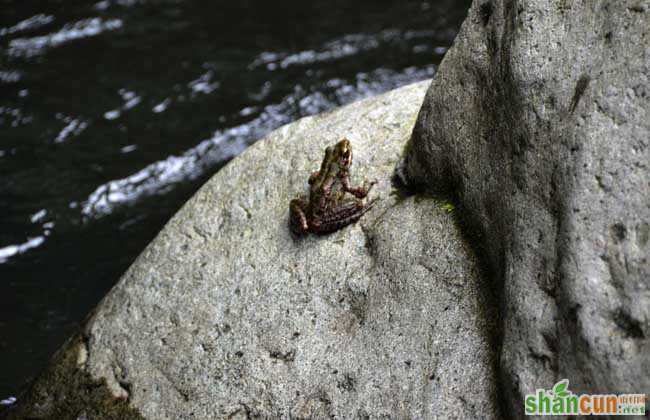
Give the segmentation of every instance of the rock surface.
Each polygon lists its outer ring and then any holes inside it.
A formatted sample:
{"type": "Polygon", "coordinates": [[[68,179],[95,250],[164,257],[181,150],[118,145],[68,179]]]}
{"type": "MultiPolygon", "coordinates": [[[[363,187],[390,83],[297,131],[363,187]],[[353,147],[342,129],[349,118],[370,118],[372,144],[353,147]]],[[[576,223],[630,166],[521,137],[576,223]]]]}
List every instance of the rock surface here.
{"type": "Polygon", "coordinates": [[[71,339],[9,418],[89,418],[205,419],[214,418],[428,418],[446,412],[459,418],[499,417],[496,391],[495,314],[471,252],[462,240],[449,209],[431,197],[404,197],[391,185],[391,174],[410,134],[428,82],[422,82],[281,128],[247,150],[218,173],[176,214],[89,318],[81,334],[71,339]],[[346,135],[354,146],[353,183],[358,184],[364,175],[379,182],[370,195],[382,198],[357,224],[323,237],[292,238],[287,225],[289,200],[306,190],[307,177],[319,165],[325,147],[346,135]]]}
{"type": "Polygon", "coordinates": [[[650,394],[650,48],[650,5],[647,1],[475,0],[452,49],[448,52],[430,88],[421,111],[401,171],[408,183],[454,194],[468,233],[473,237],[487,266],[493,287],[500,293],[503,332],[499,374],[512,416],[523,415],[523,395],[568,377],[570,390],[603,393],[636,392],[650,394]]]}

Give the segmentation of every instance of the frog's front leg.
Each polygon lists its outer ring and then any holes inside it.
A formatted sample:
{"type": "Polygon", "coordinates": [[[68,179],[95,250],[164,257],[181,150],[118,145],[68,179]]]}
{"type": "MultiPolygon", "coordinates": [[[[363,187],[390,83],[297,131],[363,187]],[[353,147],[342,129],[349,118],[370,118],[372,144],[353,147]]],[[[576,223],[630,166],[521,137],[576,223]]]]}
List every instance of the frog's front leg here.
{"type": "Polygon", "coordinates": [[[310,201],[313,209],[315,213],[325,213],[332,202],[332,189],[337,178],[333,177],[333,178],[327,180],[321,184],[320,194],[318,194],[316,199],[312,201],[312,196],[310,196],[310,201]]]}
{"type": "Polygon", "coordinates": [[[290,229],[295,233],[299,235],[306,234],[309,230],[306,213],[307,212],[308,204],[306,200],[302,197],[297,199],[291,200],[290,205],[290,214],[289,221],[290,229]]]}
{"type": "Polygon", "coordinates": [[[372,187],[376,184],[376,181],[372,181],[366,186],[364,182],[364,186],[354,187],[351,186],[348,173],[341,176],[341,183],[344,191],[348,192],[352,194],[356,197],[361,199],[366,197],[370,191],[372,187]]]}

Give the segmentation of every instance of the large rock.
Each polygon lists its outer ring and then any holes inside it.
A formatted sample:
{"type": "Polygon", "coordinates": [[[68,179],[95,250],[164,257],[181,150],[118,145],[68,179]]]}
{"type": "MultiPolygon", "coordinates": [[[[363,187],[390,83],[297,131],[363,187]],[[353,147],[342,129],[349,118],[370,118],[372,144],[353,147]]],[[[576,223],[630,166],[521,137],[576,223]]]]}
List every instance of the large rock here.
{"type": "Polygon", "coordinates": [[[501,295],[502,343],[500,354],[501,389],[514,416],[522,416],[523,395],[568,377],[570,390],[601,393],[650,392],[650,113],[650,4],[646,1],[475,0],[452,49],[447,54],[427,94],[401,172],[410,184],[454,194],[464,225],[489,269],[492,286],[501,295]]]}
{"type": "Polygon", "coordinates": [[[427,197],[403,197],[391,184],[391,174],[411,131],[428,82],[422,82],[281,128],[247,150],[218,173],[179,211],[96,309],[79,336],[72,338],[10,416],[14,418],[145,418],[149,419],[270,418],[428,418],[447,412],[460,418],[499,417],[496,396],[495,314],[486,283],[480,281],[474,257],[460,237],[449,207],[427,197]],[[358,184],[363,176],[380,181],[370,195],[382,198],[357,224],[323,237],[292,238],[287,225],[289,199],[305,192],[308,175],[319,165],[325,147],[347,135],[355,150],[353,176],[358,184]]]}

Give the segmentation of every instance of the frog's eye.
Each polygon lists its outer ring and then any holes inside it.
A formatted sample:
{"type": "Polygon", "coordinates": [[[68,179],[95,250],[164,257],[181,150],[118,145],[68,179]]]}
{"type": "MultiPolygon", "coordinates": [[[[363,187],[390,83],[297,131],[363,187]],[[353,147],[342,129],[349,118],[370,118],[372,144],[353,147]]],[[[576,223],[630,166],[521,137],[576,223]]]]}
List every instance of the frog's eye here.
{"type": "Polygon", "coordinates": [[[347,166],[351,165],[352,159],[352,152],[350,148],[345,148],[342,153],[342,157],[345,165],[347,166]]]}

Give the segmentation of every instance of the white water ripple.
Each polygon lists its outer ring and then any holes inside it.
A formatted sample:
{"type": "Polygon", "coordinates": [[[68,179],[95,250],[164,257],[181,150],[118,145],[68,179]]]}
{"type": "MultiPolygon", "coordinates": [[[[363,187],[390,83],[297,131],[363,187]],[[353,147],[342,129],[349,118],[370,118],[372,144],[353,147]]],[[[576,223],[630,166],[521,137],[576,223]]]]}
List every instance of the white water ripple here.
{"type": "Polygon", "coordinates": [[[38,236],[33,238],[30,238],[25,242],[21,244],[11,245],[0,248],[0,264],[4,263],[10,258],[23,253],[31,249],[39,246],[45,242],[45,236],[38,236]]]}
{"type": "Polygon", "coordinates": [[[10,57],[20,57],[29,58],[41,54],[46,50],[74,40],[95,36],[107,31],[115,30],[122,27],[123,23],[121,19],[116,19],[104,20],[98,17],[93,17],[65,25],[59,31],[46,35],[28,38],[17,38],[10,41],[7,53],[10,57]]]}
{"type": "Polygon", "coordinates": [[[403,31],[395,29],[388,29],[376,34],[350,34],[326,43],[320,48],[316,50],[308,50],[291,54],[283,52],[263,52],[249,64],[248,68],[252,69],[265,66],[267,70],[273,71],[279,69],[284,69],[296,65],[305,65],[336,60],[379,48],[383,44],[406,40],[421,39],[428,42],[437,32],[430,30],[411,30],[403,31]]]}
{"type": "MultiPolygon", "coordinates": [[[[341,79],[332,79],[308,92],[299,85],[279,103],[266,106],[256,117],[246,123],[215,132],[212,137],[202,141],[194,147],[177,156],[172,156],[149,165],[137,172],[125,178],[111,181],[99,186],[83,203],[81,211],[86,219],[98,218],[112,213],[121,206],[127,205],[149,196],[166,193],[179,183],[193,180],[212,170],[215,166],[232,158],[242,152],[246,147],[273,130],[298,118],[326,111],[340,105],[367,97],[410,83],[432,77],[436,68],[433,65],[418,68],[411,67],[398,71],[386,69],[378,69],[371,72],[358,74],[352,85],[341,79]]],[[[244,107],[243,115],[249,111],[244,107]]]]}

